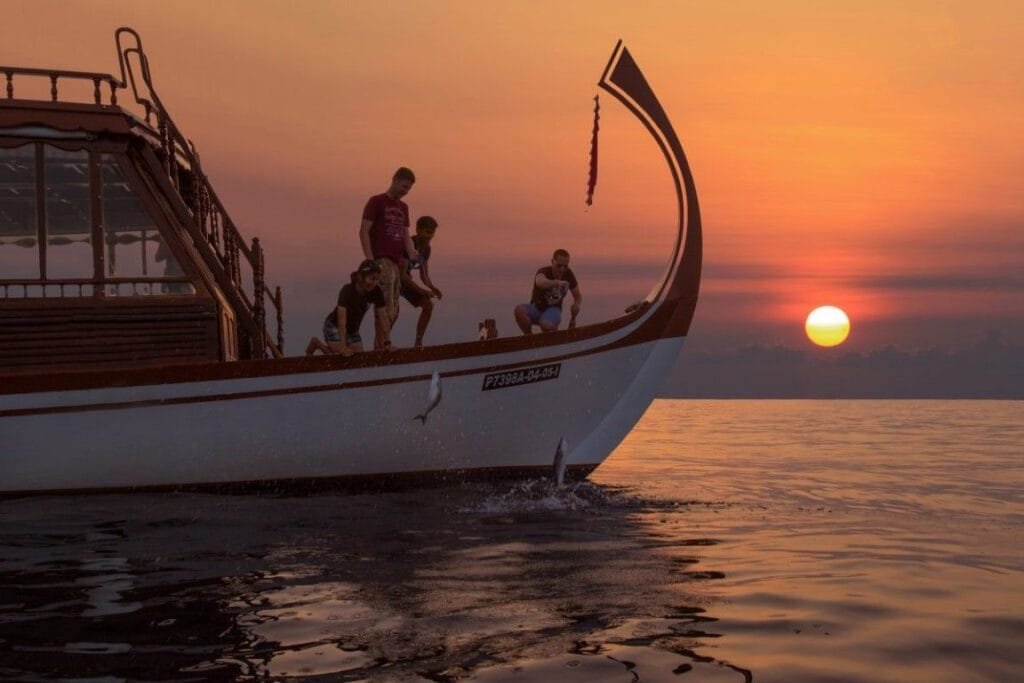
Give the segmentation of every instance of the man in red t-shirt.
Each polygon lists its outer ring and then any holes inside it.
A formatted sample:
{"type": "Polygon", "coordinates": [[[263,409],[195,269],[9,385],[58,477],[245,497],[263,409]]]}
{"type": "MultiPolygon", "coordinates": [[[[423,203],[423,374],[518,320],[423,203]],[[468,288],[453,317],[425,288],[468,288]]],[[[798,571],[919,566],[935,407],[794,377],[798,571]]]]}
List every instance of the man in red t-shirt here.
{"type": "MultiPolygon", "coordinates": [[[[384,193],[371,197],[364,208],[360,230],[360,240],[365,258],[376,260],[381,270],[380,285],[384,293],[389,330],[385,338],[390,340],[390,328],[397,319],[401,284],[401,274],[406,256],[418,261],[418,254],[409,235],[409,214],[407,205],[401,200],[411,189],[415,181],[415,174],[407,167],[401,167],[394,174],[389,189],[384,193]]],[[[389,340],[381,349],[390,346],[389,340]]]]}

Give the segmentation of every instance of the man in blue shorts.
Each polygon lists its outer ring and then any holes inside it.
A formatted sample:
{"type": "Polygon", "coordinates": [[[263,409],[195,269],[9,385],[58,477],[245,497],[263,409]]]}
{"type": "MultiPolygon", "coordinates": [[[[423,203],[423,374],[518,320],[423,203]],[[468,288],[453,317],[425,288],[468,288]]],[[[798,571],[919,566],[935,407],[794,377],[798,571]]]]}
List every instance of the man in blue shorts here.
{"type": "Polygon", "coordinates": [[[306,355],[314,355],[317,350],[325,354],[340,354],[346,357],[364,350],[359,328],[371,303],[375,308],[376,348],[390,349],[390,320],[387,314],[385,298],[379,283],[381,271],[377,261],[367,259],[362,262],[357,270],[350,275],[350,283],[343,286],[339,293],[336,307],[325,318],[323,329],[324,341],[316,337],[311,338],[306,349],[306,355]]]}
{"type": "Polygon", "coordinates": [[[569,267],[570,255],[565,249],[559,249],[554,252],[550,266],[539,268],[535,276],[530,303],[518,305],[515,310],[516,322],[525,335],[532,334],[532,325],[538,325],[542,332],[552,332],[557,330],[560,324],[564,297],[568,293],[572,294],[571,316],[574,321],[581,307],[582,297],[575,275],[569,267]]]}
{"type": "Polygon", "coordinates": [[[418,260],[407,253],[405,261],[406,267],[402,275],[400,294],[413,306],[420,309],[416,330],[415,347],[421,347],[426,329],[430,321],[433,309],[433,298],[442,299],[442,292],[431,280],[428,263],[431,255],[431,242],[435,235],[438,225],[437,221],[432,216],[421,216],[416,222],[416,231],[411,240],[418,255],[418,260]],[[414,281],[412,273],[418,269],[422,286],[414,281]]]}

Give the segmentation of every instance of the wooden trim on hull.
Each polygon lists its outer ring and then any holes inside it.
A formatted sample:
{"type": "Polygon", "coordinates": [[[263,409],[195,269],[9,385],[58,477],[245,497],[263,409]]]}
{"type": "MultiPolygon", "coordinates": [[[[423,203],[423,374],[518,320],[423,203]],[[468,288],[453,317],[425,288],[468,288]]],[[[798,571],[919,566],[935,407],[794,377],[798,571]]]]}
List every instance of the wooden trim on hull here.
{"type": "MultiPolygon", "coordinates": [[[[432,374],[420,373],[419,374],[349,382],[335,382],[323,384],[211,394],[98,403],[85,403],[72,405],[0,410],[0,418],[31,416],[60,413],[86,412],[211,402],[241,400],[264,397],[356,389],[429,380],[432,374]]],[[[621,342],[567,354],[528,359],[509,363],[488,365],[439,373],[442,378],[447,378],[506,371],[524,367],[560,362],[633,345],[634,344],[621,342]]],[[[62,389],[69,389],[65,384],[62,389]]]]}
{"type": "MultiPolygon", "coordinates": [[[[507,466],[498,467],[402,472],[390,472],[329,477],[314,477],[258,480],[234,482],[207,482],[203,483],[76,489],[29,490],[14,492],[0,492],[0,500],[51,495],[105,495],[125,493],[195,493],[228,494],[270,493],[282,495],[306,495],[322,493],[385,493],[417,488],[450,486],[471,482],[534,479],[551,476],[552,466],[507,466]]],[[[586,478],[600,463],[588,464],[568,464],[565,469],[565,481],[580,481],[586,478]]]]}
{"type": "MultiPolygon", "coordinates": [[[[439,362],[455,359],[494,356],[537,349],[549,349],[556,354],[509,365],[496,358],[480,369],[510,367],[559,358],[557,347],[610,334],[633,323],[643,315],[645,308],[607,322],[553,333],[395,350],[391,352],[369,351],[346,358],[339,356],[300,357],[269,360],[199,363],[166,367],[129,368],[45,373],[0,375],[3,394],[11,394],[228,380],[304,374],[376,367],[388,368],[402,365],[439,362]]],[[[628,336],[596,350],[652,341],[660,337],[646,334],[639,328],[628,336]]]]}
{"type": "MultiPolygon", "coordinates": [[[[250,399],[263,397],[355,389],[429,380],[430,373],[419,373],[411,375],[349,382],[338,382],[290,387],[174,397],[30,408],[19,408],[0,410],[0,418],[8,418],[51,414],[114,410],[142,407],[250,399]]],[[[231,363],[203,364],[210,369],[250,365],[259,370],[265,370],[270,365],[283,365],[292,360],[307,366],[316,361],[322,368],[309,368],[304,372],[259,372],[236,375],[189,377],[198,366],[190,365],[164,367],[155,372],[167,372],[172,379],[153,381],[154,370],[138,372],[151,381],[141,382],[137,386],[253,378],[293,374],[304,375],[349,369],[344,366],[338,367],[335,358],[318,358],[314,359],[288,359],[231,363]],[[329,367],[322,367],[325,361],[332,361],[329,367]]],[[[503,363],[495,362],[487,365],[439,373],[442,378],[446,378],[511,370],[523,367],[564,361],[652,341],[630,335],[601,346],[558,355],[538,357],[503,363]]],[[[34,392],[136,387],[134,382],[108,382],[98,385],[85,384],[74,386],[58,374],[34,379],[51,381],[37,383],[34,392]]],[[[4,391],[8,394],[33,392],[28,391],[4,391]]],[[[94,378],[97,373],[87,373],[86,380],[94,378]]],[[[413,363],[428,362],[423,359],[407,361],[413,363]]],[[[375,367],[372,363],[360,367],[375,367]]],[[[467,357],[457,355],[448,359],[467,357]]]]}

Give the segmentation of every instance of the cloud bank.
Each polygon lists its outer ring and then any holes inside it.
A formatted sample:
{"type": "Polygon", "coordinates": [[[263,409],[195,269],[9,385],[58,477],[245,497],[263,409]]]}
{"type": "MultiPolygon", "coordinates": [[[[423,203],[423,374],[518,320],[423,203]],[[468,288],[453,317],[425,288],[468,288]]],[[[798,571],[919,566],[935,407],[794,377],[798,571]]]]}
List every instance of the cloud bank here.
{"type": "Polygon", "coordinates": [[[871,351],[821,355],[780,345],[773,346],[753,345],[724,352],[684,351],[662,390],[662,396],[677,398],[902,398],[947,399],[961,398],[1024,399],[1024,346],[1007,342],[1001,332],[992,331],[974,344],[956,349],[904,350],[891,346],[871,351]]]}

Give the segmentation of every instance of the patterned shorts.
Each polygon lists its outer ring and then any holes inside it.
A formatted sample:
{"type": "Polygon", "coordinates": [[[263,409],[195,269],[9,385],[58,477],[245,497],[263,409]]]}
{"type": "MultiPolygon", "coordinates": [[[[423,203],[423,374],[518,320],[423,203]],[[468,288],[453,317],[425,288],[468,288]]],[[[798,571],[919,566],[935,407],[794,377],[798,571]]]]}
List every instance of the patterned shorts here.
{"type": "MultiPolygon", "coordinates": [[[[340,342],[340,332],[337,326],[331,319],[325,321],[322,332],[325,342],[340,342]]],[[[346,341],[347,345],[352,346],[362,342],[360,333],[347,335],[346,341]]]]}
{"type": "Polygon", "coordinates": [[[388,258],[381,258],[376,261],[380,269],[380,286],[383,291],[385,302],[385,308],[389,321],[393,325],[398,316],[400,291],[401,287],[400,266],[388,258]]]}

